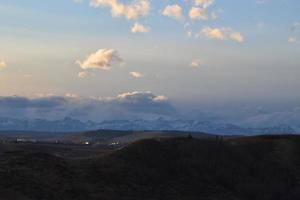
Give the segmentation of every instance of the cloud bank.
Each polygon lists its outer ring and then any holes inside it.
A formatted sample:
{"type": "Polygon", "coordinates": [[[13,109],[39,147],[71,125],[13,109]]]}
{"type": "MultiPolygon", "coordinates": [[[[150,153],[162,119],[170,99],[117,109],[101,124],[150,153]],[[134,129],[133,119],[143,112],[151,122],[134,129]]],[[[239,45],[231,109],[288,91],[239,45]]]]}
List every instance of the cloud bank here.
{"type": "Polygon", "coordinates": [[[40,97],[32,98],[12,96],[6,97],[0,97],[0,117],[3,118],[5,117],[23,119],[36,119],[59,120],[68,117],[85,121],[91,120],[97,122],[105,120],[114,120],[157,119],[161,117],[168,119],[179,119],[188,120],[209,121],[219,123],[232,123],[244,127],[259,128],[281,126],[279,125],[290,126],[300,131],[300,107],[296,105],[288,108],[280,109],[269,108],[255,104],[251,106],[249,104],[245,105],[222,105],[214,104],[212,107],[199,105],[199,107],[187,108],[190,106],[186,104],[184,109],[174,106],[165,95],[156,95],[148,91],[135,91],[120,94],[113,97],[97,97],[83,98],[75,94],[67,94],[64,96],[57,96],[41,95],[40,97]]]}
{"type": "Polygon", "coordinates": [[[31,98],[14,96],[6,97],[0,97],[0,106],[1,112],[0,117],[4,117],[34,119],[48,119],[52,120],[61,119],[67,117],[71,117],[85,121],[87,120],[100,121],[104,120],[127,119],[145,119],[161,117],[166,117],[174,115],[176,111],[165,95],[156,95],[148,91],[135,91],[133,92],[128,92],[120,94],[114,97],[100,97],[82,98],[73,94],[68,94],[64,96],[46,96],[31,98]]]}
{"type": "Polygon", "coordinates": [[[14,97],[0,97],[0,106],[3,107],[20,109],[33,108],[52,108],[64,105],[67,102],[65,98],[61,97],[47,97],[32,99],[24,97],[12,96],[14,97]]]}

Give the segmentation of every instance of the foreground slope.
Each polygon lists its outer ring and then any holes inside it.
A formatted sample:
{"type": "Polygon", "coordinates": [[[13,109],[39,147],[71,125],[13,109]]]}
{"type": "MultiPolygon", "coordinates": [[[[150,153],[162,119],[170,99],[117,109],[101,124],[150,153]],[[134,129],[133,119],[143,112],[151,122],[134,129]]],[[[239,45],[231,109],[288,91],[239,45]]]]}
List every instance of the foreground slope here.
{"type": "Polygon", "coordinates": [[[258,137],[224,139],[220,138],[210,139],[195,139],[186,137],[178,138],[150,139],[138,141],[119,150],[97,157],[77,159],[58,157],[49,153],[16,151],[8,152],[3,151],[0,162],[0,190],[2,199],[111,199],[150,200],[158,199],[167,200],[225,199],[266,200],[277,199],[286,200],[299,199],[300,195],[300,136],[262,136],[258,137]]]}

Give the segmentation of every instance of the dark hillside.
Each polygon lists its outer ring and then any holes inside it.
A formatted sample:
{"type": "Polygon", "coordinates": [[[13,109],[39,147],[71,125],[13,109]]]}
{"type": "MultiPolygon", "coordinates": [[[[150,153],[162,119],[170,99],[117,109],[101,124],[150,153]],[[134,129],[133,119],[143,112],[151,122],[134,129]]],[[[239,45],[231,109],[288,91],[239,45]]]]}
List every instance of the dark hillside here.
{"type": "Polygon", "coordinates": [[[241,144],[232,144],[228,142],[205,140],[187,139],[179,138],[175,139],[160,141],[154,140],[146,140],[138,142],[120,151],[116,152],[111,156],[97,162],[95,169],[97,180],[92,180],[98,183],[100,187],[119,188],[119,192],[124,196],[128,195],[137,199],[141,197],[149,199],[253,199],[292,199],[297,196],[297,188],[298,166],[300,160],[298,154],[299,148],[292,152],[287,150],[292,145],[300,144],[299,139],[293,138],[292,144],[286,146],[282,146],[283,140],[291,140],[292,138],[269,139],[267,138],[257,138],[255,142],[250,139],[249,143],[244,140],[241,144]]]}
{"type": "Polygon", "coordinates": [[[232,200],[236,199],[247,200],[294,200],[300,198],[300,136],[263,136],[261,137],[246,137],[227,139],[218,138],[214,139],[196,139],[184,137],[180,138],[149,139],[136,142],[122,149],[101,156],[97,158],[73,159],[57,157],[53,155],[43,153],[5,152],[1,155],[0,176],[0,191],[3,199],[68,199],[139,200],[153,200],[157,199],[166,200],[232,200]]]}

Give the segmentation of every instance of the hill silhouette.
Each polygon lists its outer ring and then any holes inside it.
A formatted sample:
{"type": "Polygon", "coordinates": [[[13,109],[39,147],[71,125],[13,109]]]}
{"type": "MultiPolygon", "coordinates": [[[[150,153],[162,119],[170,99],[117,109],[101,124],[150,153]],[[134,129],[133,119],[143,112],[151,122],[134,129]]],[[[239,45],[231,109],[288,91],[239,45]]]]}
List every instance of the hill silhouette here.
{"type": "Polygon", "coordinates": [[[167,200],[197,200],[206,199],[217,200],[221,199],[228,200],[240,199],[247,200],[271,200],[275,199],[288,200],[300,199],[300,136],[290,136],[266,136],[233,138],[197,139],[191,137],[161,138],[141,140],[118,150],[97,157],[77,159],[59,157],[48,153],[15,151],[11,152],[3,152],[0,161],[0,189],[2,199],[77,199],[130,200],[141,199],[152,200],[156,199],[167,200]]]}

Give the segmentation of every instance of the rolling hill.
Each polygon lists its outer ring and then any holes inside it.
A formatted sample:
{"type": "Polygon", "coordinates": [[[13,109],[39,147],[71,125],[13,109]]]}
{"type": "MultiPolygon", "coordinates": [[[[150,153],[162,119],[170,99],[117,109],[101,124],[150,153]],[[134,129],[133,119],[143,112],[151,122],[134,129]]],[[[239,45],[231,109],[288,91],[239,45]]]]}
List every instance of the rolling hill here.
{"type": "Polygon", "coordinates": [[[29,151],[21,147],[16,151],[1,149],[0,170],[0,183],[1,199],[69,199],[138,200],[142,199],[151,200],[167,200],[171,199],[190,200],[208,199],[213,200],[271,200],[275,199],[288,200],[298,199],[300,194],[300,137],[291,135],[275,136],[240,137],[232,138],[205,138],[181,137],[148,139],[137,141],[121,149],[112,151],[93,157],[66,157],[37,148],[29,151]]]}

